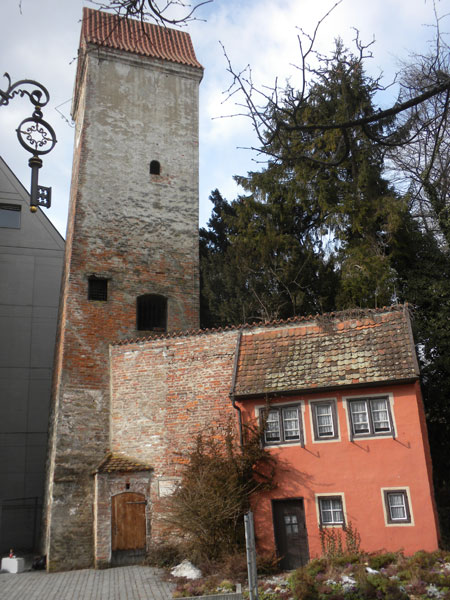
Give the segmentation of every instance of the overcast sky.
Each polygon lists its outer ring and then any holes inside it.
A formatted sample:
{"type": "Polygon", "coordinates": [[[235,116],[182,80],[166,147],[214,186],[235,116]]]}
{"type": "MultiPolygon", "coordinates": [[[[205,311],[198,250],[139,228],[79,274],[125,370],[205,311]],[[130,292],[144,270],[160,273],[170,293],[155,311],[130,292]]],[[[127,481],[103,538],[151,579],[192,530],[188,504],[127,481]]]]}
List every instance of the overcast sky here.
{"type": "MultiPolygon", "coordinates": [[[[298,74],[292,65],[298,58],[297,26],[311,33],[316,23],[334,4],[334,0],[215,0],[197,14],[206,20],[192,23],[187,28],[191,35],[197,57],[206,70],[200,88],[200,224],[206,224],[212,207],[207,197],[216,186],[228,200],[234,199],[239,192],[232,176],[260,168],[253,153],[239,148],[257,144],[250,126],[245,118],[216,118],[237,111],[232,101],[224,102],[230,81],[220,42],[225,46],[235,68],[239,70],[251,63],[254,81],[270,86],[277,75],[282,82],[289,76],[294,86],[298,74]]],[[[44,109],[44,117],[56,130],[58,144],[50,154],[43,157],[44,165],[40,173],[40,185],[52,186],[52,208],[46,213],[61,233],[65,234],[72,161],[73,129],[70,124],[70,108],[75,72],[82,6],[94,6],[86,0],[0,0],[0,72],[9,72],[13,81],[28,78],[38,80],[47,87],[51,95],[50,105],[44,109]]],[[[433,5],[431,0],[342,0],[320,29],[317,47],[323,51],[332,48],[334,39],[339,36],[351,47],[356,27],[364,41],[375,40],[370,68],[373,74],[384,73],[387,81],[395,73],[401,59],[406,59],[411,52],[422,52],[433,35],[433,5]]],[[[0,107],[0,154],[28,190],[30,180],[29,155],[18,143],[15,130],[21,120],[31,115],[28,99],[15,98],[7,107],[0,107]]],[[[441,15],[450,9],[450,0],[436,0],[436,7],[441,15]]],[[[7,87],[6,79],[0,79],[0,90],[7,87]]]]}

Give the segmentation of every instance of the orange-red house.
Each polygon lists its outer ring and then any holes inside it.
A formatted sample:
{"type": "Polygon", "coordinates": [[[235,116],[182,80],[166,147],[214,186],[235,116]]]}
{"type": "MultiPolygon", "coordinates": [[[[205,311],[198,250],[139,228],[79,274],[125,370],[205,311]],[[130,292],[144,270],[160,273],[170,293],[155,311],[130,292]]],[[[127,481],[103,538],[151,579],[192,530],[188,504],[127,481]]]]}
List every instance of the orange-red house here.
{"type": "Polygon", "coordinates": [[[181,475],[187,449],[197,433],[232,417],[238,426],[258,422],[264,412],[266,425],[263,443],[277,460],[276,487],[254,499],[255,528],[259,551],[277,551],[288,569],[321,554],[320,530],[342,528],[351,524],[361,537],[361,547],[367,551],[402,549],[408,555],[420,549],[435,550],[438,546],[438,529],[432,489],[430,458],[418,370],[408,311],[404,306],[385,309],[346,312],[226,330],[168,334],[154,339],[121,342],[111,347],[111,456],[129,460],[127,468],[97,472],[97,502],[104,508],[96,511],[96,564],[111,560],[111,513],[107,511],[115,494],[137,492],[145,498],[147,546],[158,539],[161,498],[171,493],[181,475]]]}

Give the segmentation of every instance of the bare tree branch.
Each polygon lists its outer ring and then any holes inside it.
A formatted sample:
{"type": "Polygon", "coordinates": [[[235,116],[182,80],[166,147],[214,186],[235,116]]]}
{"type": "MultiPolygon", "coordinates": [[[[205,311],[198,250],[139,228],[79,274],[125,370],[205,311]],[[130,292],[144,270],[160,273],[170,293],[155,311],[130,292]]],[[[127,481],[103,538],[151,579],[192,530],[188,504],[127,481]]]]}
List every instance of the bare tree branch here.
{"type": "Polygon", "coordinates": [[[90,3],[96,5],[101,9],[114,11],[117,15],[123,18],[137,18],[143,22],[148,21],[152,21],[159,25],[167,25],[182,26],[194,20],[197,20],[196,12],[203,6],[214,1],[212,0],[203,0],[193,4],[179,0],[89,0],[90,3]],[[180,16],[173,16],[173,11],[181,12],[180,16]]]}
{"type": "MultiPolygon", "coordinates": [[[[329,119],[306,110],[311,100],[311,90],[316,86],[325,85],[336,55],[326,56],[317,52],[314,48],[320,26],[341,3],[337,2],[319,21],[311,36],[300,28],[298,37],[299,59],[296,69],[300,75],[298,89],[289,84],[282,89],[276,79],[273,87],[259,87],[254,83],[250,66],[240,71],[235,70],[223,46],[228,71],[233,79],[226,93],[226,100],[241,98],[236,104],[239,110],[236,115],[248,117],[256,134],[259,145],[249,148],[277,161],[305,160],[317,166],[338,166],[350,156],[352,151],[350,140],[355,129],[361,131],[367,138],[385,148],[395,148],[412,143],[420,133],[419,129],[411,126],[418,123],[416,113],[423,104],[433,99],[445,99],[450,92],[450,74],[448,68],[443,68],[443,57],[449,48],[443,43],[439,24],[446,15],[439,17],[436,12],[434,61],[429,63],[428,77],[422,81],[423,85],[415,88],[415,93],[411,94],[402,83],[398,100],[388,109],[350,114],[345,118],[336,118],[336,114],[331,114],[329,119]],[[311,153],[298,152],[292,143],[293,134],[304,140],[306,135],[317,139],[327,132],[335,132],[340,138],[335,155],[326,157],[311,153]],[[312,66],[310,58],[314,60],[318,66],[312,66]],[[408,119],[398,118],[403,115],[408,115],[408,119]]],[[[346,55],[346,50],[340,47],[339,64],[343,80],[357,74],[362,68],[365,60],[372,57],[371,47],[374,41],[364,45],[357,30],[354,40],[357,53],[346,55]]],[[[445,101],[441,106],[441,112],[432,116],[429,121],[421,119],[420,128],[425,129],[433,128],[439,120],[446,119],[448,105],[445,101]]],[[[397,75],[389,85],[382,85],[380,78],[368,78],[373,94],[397,83],[397,75]]],[[[436,152],[431,163],[437,158],[436,152]]]]}

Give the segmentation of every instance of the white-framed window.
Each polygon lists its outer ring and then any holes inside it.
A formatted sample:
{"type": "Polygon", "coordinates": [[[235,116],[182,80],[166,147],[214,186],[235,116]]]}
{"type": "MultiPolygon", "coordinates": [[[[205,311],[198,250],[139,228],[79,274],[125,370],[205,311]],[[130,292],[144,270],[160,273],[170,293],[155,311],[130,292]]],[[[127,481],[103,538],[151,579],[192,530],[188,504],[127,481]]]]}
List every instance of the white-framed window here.
{"type": "Polygon", "coordinates": [[[343,500],[341,495],[318,496],[317,500],[318,504],[319,522],[321,526],[339,526],[344,525],[345,521],[344,516],[343,500]]]}
{"type": "Polygon", "coordinates": [[[316,441],[338,438],[338,422],[337,417],[336,404],[334,400],[322,400],[318,401],[311,401],[310,405],[312,413],[313,430],[315,442],[316,441]]]}
{"type": "Polygon", "coordinates": [[[302,442],[303,438],[302,429],[300,405],[296,404],[287,406],[283,405],[278,407],[274,406],[264,410],[261,413],[265,425],[264,429],[263,440],[265,445],[281,444],[286,443],[302,442]]]}
{"type": "Polygon", "coordinates": [[[385,512],[387,524],[391,525],[400,524],[411,524],[412,522],[410,504],[408,496],[408,492],[406,488],[390,488],[382,490],[385,512]]]}
{"type": "Polygon", "coordinates": [[[389,398],[386,396],[378,397],[356,398],[347,399],[352,437],[382,435],[393,435],[393,426],[390,408],[389,398]]]}

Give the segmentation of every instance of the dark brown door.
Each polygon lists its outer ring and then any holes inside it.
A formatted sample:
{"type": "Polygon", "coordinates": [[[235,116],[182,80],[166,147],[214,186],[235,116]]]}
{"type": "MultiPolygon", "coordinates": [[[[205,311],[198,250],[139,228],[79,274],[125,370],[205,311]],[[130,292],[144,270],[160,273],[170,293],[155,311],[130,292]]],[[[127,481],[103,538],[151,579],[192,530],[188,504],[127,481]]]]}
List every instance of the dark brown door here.
{"type": "Polygon", "coordinates": [[[277,553],[281,558],[280,565],[282,569],[288,570],[293,569],[306,564],[309,560],[309,554],[303,500],[301,499],[294,499],[290,500],[279,500],[273,501],[273,513],[275,534],[275,538],[277,549],[277,553]]]}
{"type": "Polygon", "coordinates": [[[146,545],[146,526],[145,507],[146,503],[144,495],[130,492],[126,492],[112,497],[112,550],[134,550],[145,549],[146,545]]]}

